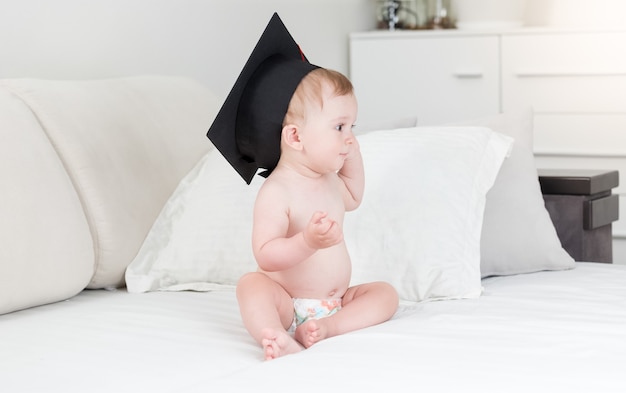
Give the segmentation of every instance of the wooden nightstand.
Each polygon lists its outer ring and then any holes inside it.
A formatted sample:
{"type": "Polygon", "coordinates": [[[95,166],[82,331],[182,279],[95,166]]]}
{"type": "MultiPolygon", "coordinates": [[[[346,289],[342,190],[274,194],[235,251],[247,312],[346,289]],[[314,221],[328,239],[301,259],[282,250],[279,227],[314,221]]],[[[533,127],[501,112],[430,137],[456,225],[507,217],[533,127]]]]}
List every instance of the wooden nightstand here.
{"type": "Polygon", "coordinates": [[[619,200],[618,195],[613,195],[611,190],[619,185],[619,172],[614,170],[577,170],[555,169],[539,169],[539,179],[546,207],[555,226],[558,235],[565,250],[577,261],[612,263],[612,223],[619,218],[619,200]]]}

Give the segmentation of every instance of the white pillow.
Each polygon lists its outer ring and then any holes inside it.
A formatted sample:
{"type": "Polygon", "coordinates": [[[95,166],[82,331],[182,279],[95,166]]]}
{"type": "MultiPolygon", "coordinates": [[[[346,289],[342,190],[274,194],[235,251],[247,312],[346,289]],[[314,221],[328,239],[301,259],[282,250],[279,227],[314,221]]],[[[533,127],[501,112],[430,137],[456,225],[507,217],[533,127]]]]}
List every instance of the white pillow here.
{"type": "Polygon", "coordinates": [[[516,139],[510,157],[504,162],[492,189],[488,192],[481,243],[481,277],[496,275],[508,275],[548,270],[560,270],[575,268],[575,261],[563,248],[545,206],[539,182],[532,149],[533,144],[532,109],[528,109],[451,124],[453,126],[483,126],[516,139]]]}
{"type": "Polygon", "coordinates": [[[203,291],[215,289],[222,285],[235,285],[241,274],[257,269],[251,248],[252,211],[257,192],[264,179],[256,175],[250,185],[246,184],[219,152],[213,147],[196,165],[181,182],[161,211],[138,253],[126,270],[126,285],[129,292],[144,292],[158,290],[190,290],[203,291]]]}
{"type": "Polygon", "coordinates": [[[398,290],[401,299],[410,301],[478,297],[481,293],[480,270],[480,237],[486,196],[511,145],[512,139],[485,128],[458,128],[419,127],[410,129],[372,132],[359,137],[366,173],[366,187],[361,207],[345,216],[344,234],[353,262],[353,284],[382,280],[389,282],[398,290]]]}
{"type": "MultiPolygon", "coordinates": [[[[402,299],[416,301],[430,298],[453,298],[474,297],[480,295],[479,251],[480,233],[486,192],[491,186],[511,143],[510,139],[485,128],[414,128],[372,132],[359,137],[366,170],[366,195],[360,208],[346,215],[344,234],[353,259],[353,283],[378,280],[388,281],[398,288],[402,299]]],[[[242,274],[256,269],[250,245],[254,199],[263,180],[257,175],[250,186],[245,184],[217,150],[213,148],[198,164],[181,183],[158,217],[137,256],[126,271],[127,288],[131,293],[157,290],[209,290],[222,285],[234,285],[242,274]]]]}
{"type": "Polygon", "coordinates": [[[353,129],[356,135],[360,135],[369,132],[373,131],[395,129],[402,128],[411,128],[417,126],[417,116],[406,116],[408,117],[396,118],[390,120],[371,123],[364,123],[359,122],[354,129],[353,129]]]}

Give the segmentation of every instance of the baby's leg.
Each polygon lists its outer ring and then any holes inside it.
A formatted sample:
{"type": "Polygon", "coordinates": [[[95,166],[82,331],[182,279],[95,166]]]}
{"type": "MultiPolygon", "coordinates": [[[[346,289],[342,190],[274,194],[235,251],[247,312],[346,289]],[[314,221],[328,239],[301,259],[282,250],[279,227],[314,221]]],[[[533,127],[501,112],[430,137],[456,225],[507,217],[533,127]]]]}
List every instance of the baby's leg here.
{"type": "Polygon", "coordinates": [[[293,300],[281,286],[262,273],[255,272],[244,275],[240,280],[237,286],[237,295],[240,311],[244,325],[251,335],[264,349],[266,359],[271,359],[301,350],[300,346],[287,332],[285,326],[290,326],[293,319],[293,300]]]}
{"type": "Polygon", "coordinates": [[[383,282],[373,282],[349,288],[343,298],[343,304],[341,310],[330,316],[316,320],[310,320],[302,324],[296,329],[295,338],[306,348],[324,339],[384,322],[392,317],[398,308],[398,294],[392,286],[383,282]]]}

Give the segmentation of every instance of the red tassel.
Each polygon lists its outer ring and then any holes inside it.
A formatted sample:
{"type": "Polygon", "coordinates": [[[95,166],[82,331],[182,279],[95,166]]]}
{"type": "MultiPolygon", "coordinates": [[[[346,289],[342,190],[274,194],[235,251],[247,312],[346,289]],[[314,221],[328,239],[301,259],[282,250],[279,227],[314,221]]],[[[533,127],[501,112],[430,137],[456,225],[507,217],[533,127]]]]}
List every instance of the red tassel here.
{"type": "Polygon", "coordinates": [[[300,46],[298,44],[298,48],[300,52],[302,61],[307,61],[307,60],[300,46]]]}

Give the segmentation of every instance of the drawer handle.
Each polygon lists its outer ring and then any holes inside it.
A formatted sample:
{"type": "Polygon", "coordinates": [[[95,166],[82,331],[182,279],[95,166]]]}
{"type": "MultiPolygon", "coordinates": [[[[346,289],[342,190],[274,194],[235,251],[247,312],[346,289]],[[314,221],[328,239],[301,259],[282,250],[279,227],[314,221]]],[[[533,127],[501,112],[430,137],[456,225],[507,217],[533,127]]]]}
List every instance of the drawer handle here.
{"type": "Polygon", "coordinates": [[[483,76],[483,72],[478,70],[474,71],[464,70],[460,70],[458,71],[454,71],[453,74],[454,77],[462,79],[475,79],[482,78],[483,76]]]}
{"type": "Polygon", "coordinates": [[[599,199],[585,201],[583,208],[583,229],[588,230],[595,229],[610,224],[619,219],[619,195],[610,195],[599,199]]]}
{"type": "Polygon", "coordinates": [[[603,77],[620,76],[626,76],[626,71],[520,71],[513,74],[520,78],[531,78],[554,77],[603,77]]]}

